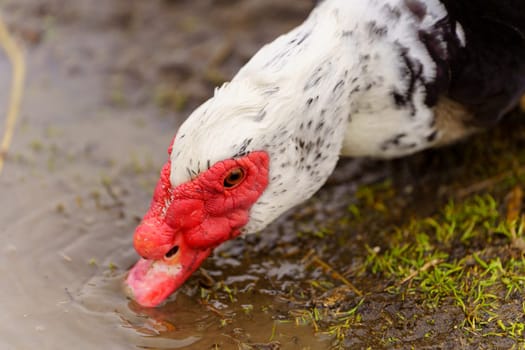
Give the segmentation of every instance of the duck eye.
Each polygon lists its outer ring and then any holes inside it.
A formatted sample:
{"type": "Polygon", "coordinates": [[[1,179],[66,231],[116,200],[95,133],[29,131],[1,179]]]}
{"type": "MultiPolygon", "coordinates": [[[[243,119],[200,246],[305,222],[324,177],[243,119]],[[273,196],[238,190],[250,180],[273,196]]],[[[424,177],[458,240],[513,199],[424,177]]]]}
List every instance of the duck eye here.
{"type": "Polygon", "coordinates": [[[238,185],[244,180],[245,174],[244,170],[241,168],[232,168],[227,175],[224,180],[224,187],[227,188],[232,188],[238,185]]]}

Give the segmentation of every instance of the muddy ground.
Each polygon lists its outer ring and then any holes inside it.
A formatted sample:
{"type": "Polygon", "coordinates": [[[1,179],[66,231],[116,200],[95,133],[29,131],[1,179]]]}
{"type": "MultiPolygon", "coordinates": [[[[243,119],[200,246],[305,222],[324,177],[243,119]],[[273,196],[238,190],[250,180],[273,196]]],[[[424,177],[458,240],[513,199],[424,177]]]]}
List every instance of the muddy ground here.
{"type": "MultiPolygon", "coordinates": [[[[0,0],[2,15],[27,52],[28,74],[22,111],[4,172],[0,177],[0,344],[2,349],[301,349],[347,348],[352,349],[438,349],[521,348],[523,344],[523,232],[520,228],[525,136],[525,125],[519,112],[496,129],[455,146],[389,162],[342,160],[331,180],[311,201],[286,214],[264,232],[226,244],[163,307],[147,310],[126,299],[121,290],[122,277],[137,258],[131,246],[133,229],[147,208],[159,169],[167,157],[166,148],[176,129],[193,108],[212,94],[213,87],[228,79],[264,43],[298,24],[312,7],[312,1],[206,0],[111,0],[95,2],[88,0],[0,0]]],[[[11,70],[5,56],[0,56],[0,106],[5,110],[11,70]]]]}

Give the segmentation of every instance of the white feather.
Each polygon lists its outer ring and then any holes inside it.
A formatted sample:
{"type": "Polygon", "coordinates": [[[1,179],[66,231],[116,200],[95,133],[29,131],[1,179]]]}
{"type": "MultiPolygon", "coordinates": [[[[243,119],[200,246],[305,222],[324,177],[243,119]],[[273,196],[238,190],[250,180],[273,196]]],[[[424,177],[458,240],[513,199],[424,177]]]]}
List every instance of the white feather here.
{"type": "Polygon", "coordinates": [[[418,115],[412,115],[412,108],[399,108],[392,97],[392,90],[406,91],[407,83],[403,76],[402,68],[405,63],[399,52],[399,47],[408,48],[408,57],[421,63],[422,75],[428,82],[434,78],[436,68],[424,45],[418,39],[418,31],[428,29],[447,14],[438,0],[426,0],[426,14],[423,20],[417,19],[407,8],[404,0],[324,0],[311,14],[303,24],[264,47],[241,69],[231,82],[216,90],[214,96],[195,111],[180,128],[173,148],[171,180],[174,187],[207,170],[207,165],[233,157],[244,140],[253,139],[246,151],[265,150],[270,156],[270,182],[267,189],[251,209],[249,222],[243,231],[248,233],[262,229],[284,211],[308,198],[320,188],[333,170],[340,154],[383,157],[401,156],[431,146],[426,139],[431,132],[432,112],[424,103],[425,94],[423,86],[414,86],[413,103],[418,115]],[[415,147],[384,149],[385,140],[403,133],[402,142],[415,147]],[[301,142],[319,143],[318,138],[322,138],[322,145],[306,152],[301,142]],[[370,34],[373,23],[388,30],[381,35],[370,34]],[[397,19],[388,14],[388,9],[398,9],[401,17],[397,19]]]}

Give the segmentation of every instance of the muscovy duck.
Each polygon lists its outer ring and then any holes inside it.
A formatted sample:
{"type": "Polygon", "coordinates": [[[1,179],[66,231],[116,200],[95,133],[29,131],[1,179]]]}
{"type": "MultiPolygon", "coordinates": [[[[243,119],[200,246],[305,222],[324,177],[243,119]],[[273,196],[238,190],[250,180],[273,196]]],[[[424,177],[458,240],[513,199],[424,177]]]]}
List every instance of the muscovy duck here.
{"type": "Polygon", "coordinates": [[[518,103],[525,90],[525,0],[324,0],[319,3],[303,24],[263,47],[238,73],[232,80],[216,90],[214,96],[194,111],[179,129],[169,151],[169,159],[163,168],[149,210],[135,231],[134,247],[142,257],[129,273],[125,282],[130,296],[143,306],[157,306],[177,289],[221,242],[261,230],[286,210],[308,199],[321,187],[333,170],[340,155],[388,158],[403,156],[428,148],[448,144],[480,129],[493,124],[518,103]]]}

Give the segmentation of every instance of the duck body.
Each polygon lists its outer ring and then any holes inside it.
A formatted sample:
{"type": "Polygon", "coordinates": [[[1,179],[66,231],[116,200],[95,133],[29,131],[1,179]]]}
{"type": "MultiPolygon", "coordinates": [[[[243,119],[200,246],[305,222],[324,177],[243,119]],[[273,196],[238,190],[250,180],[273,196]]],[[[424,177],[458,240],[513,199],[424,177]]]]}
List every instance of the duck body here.
{"type": "Polygon", "coordinates": [[[521,1],[399,0],[325,0],[320,2],[303,24],[265,46],[246,64],[230,82],[217,89],[213,97],[193,112],[180,128],[169,150],[170,158],[162,171],[149,211],[135,232],[134,246],[142,258],[129,274],[126,283],[130,295],[145,306],[156,306],[182,284],[216,246],[239,235],[260,231],[282,213],[312,196],[324,183],[333,170],[340,155],[388,158],[403,156],[428,148],[450,143],[496,121],[518,102],[525,89],[525,6],[521,1]]]}
{"type": "Polygon", "coordinates": [[[445,93],[472,112],[475,122],[480,126],[491,126],[500,120],[502,116],[519,103],[519,99],[525,92],[525,2],[517,0],[505,1],[486,0],[476,1],[464,1],[442,0],[451,19],[456,21],[462,25],[465,31],[466,45],[452,55],[448,60],[450,78],[444,80],[446,84],[441,93],[445,93]]]}

